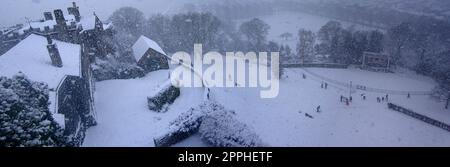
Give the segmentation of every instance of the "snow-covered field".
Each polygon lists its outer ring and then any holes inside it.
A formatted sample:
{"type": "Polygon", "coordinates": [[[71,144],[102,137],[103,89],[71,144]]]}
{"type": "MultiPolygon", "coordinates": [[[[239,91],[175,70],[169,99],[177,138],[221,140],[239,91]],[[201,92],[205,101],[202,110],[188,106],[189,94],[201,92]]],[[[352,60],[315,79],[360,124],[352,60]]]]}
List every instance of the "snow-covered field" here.
{"type": "MultiPolygon", "coordinates": [[[[340,102],[340,95],[348,96],[350,92],[346,86],[331,84],[327,90],[320,87],[323,78],[343,83],[351,82],[356,85],[362,85],[372,88],[400,91],[429,91],[436,86],[435,82],[427,77],[417,75],[407,70],[400,70],[395,73],[382,73],[372,72],[356,69],[336,69],[310,68],[306,69],[286,69],[286,78],[281,81],[279,97],[272,99],[260,99],[260,88],[212,88],[212,98],[228,108],[236,111],[238,119],[253,128],[256,133],[260,135],[261,139],[270,146],[450,146],[450,133],[397,112],[387,109],[387,102],[379,103],[375,99],[386,94],[357,91],[352,93],[354,101],[348,106],[340,102]],[[320,105],[322,112],[316,113],[316,107],[320,105]],[[368,97],[365,101],[360,97],[363,93],[368,97]],[[307,79],[302,79],[302,74],[307,74],[307,79]],[[305,114],[310,115],[314,118],[308,118],[305,114]]],[[[182,88],[181,95],[169,109],[166,113],[155,113],[147,108],[146,97],[158,91],[168,78],[168,71],[164,70],[151,73],[140,79],[103,81],[97,84],[96,105],[98,125],[88,130],[84,146],[154,146],[153,138],[166,131],[170,122],[176,118],[179,114],[195,107],[203,101],[203,88],[182,88]]],[[[297,42],[297,31],[302,28],[316,32],[331,19],[302,13],[288,12],[281,12],[274,15],[260,18],[272,26],[267,39],[288,45],[294,50],[297,42]],[[285,40],[279,37],[283,32],[288,32],[294,35],[293,39],[285,40]]],[[[393,94],[389,96],[390,102],[401,105],[414,111],[446,123],[450,123],[450,111],[443,109],[444,104],[436,101],[427,96],[414,95],[410,98],[400,94],[393,94]]],[[[197,134],[175,145],[175,147],[196,146],[206,146],[197,134]]],[[[355,25],[355,29],[369,30],[373,28],[355,25]]],[[[353,24],[344,22],[343,27],[349,27],[353,24]]],[[[239,24],[246,20],[237,20],[239,24]]]]}
{"type": "MultiPolygon", "coordinates": [[[[236,111],[238,119],[253,128],[260,136],[264,142],[271,146],[450,146],[450,133],[446,131],[388,109],[386,102],[377,103],[376,98],[385,94],[366,93],[367,100],[364,100],[358,95],[365,92],[353,92],[354,100],[349,107],[339,101],[340,95],[347,96],[349,92],[346,88],[331,84],[327,90],[320,88],[321,81],[313,76],[303,69],[286,69],[287,78],[281,81],[279,97],[272,99],[260,99],[259,89],[239,88],[212,88],[212,98],[228,108],[236,111]],[[316,113],[316,107],[320,105],[322,112],[316,113]],[[307,79],[302,78],[303,73],[307,74],[307,79]],[[308,119],[305,114],[314,116],[308,119]]],[[[174,120],[179,114],[201,103],[203,99],[203,88],[182,88],[181,95],[169,109],[167,113],[156,113],[147,109],[146,102],[146,97],[156,91],[167,79],[168,71],[156,71],[141,79],[104,81],[97,83],[96,102],[98,126],[89,128],[84,146],[154,146],[152,138],[166,131],[170,121],[174,120]]],[[[365,71],[354,69],[331,69],[309,68],[308,70],[327,78],[331,78],[344,82],[351,80],[369,84],[374,87],[406,90],[411,89],[429,90],[436,84],[428,78],[409,73],[388,74],[365,71]]],[[[428,96],[413,96],[409,99],[404,95],[390,95],[390,101],[444,122],[450,123],[450,112],[443,109],[444,104],[436,102],[428,96]]],[[[190,146],[206,146],[197,134],[173,146],[179,147],[190,146]]]]}
{"type": "MultiPolygon", "coordinates": [[[[272,146],[450,146],[450,132],[435,127],[388,109],[386,103],[376,103],[376,97],[385,95],[373,93],[366,93],[367,97],[365,101],[359,96],[360,92],[354,93],[354,101],[349,107],[339,101],[341,95],[348,95],[348,90],[330,87],[326,90],[320,87],[321,81],[308,75],[303,69],[286,69],[288,78],[282,81],[280,87],[280,94],[278,98],[265,100],[259,98],[259,91],[248,89],[214,89],[214,98],[229,108],[235,110],[240,120],[252,126],[265,142],[272,146]],[[322,109],[322,113],[317,113],[315,108],[320,105],[322,109]],[[303,73],[307,75],[307,79],[300,78],[303,73]],[[313,116],[313,119],[306,117],[306,113],[313,116]]],[[[434,83],[426,79],[422,80],[418,75],[416,80],[400,75],[396,79],[394,74],[387,74],[355,70],[317,69],[308,70],[323,74],[327,77],[336,77],[345,81],[347,79],[338,77],[345,72],[347,77],[353,80],[362,75],[366,76],[367,82],[374,82],[381,83],[386,80],[393,80],[380,86],[389,87],[389,86],[416,85],[426,89],[427,82],[430,88],[434,83]]],[[[427,96],[413,96],[410,100],[403,95],[391,95],[389,101],[403,105],[415,111],[445,122],[450,124],[450,111],[443,110],[444,104],[435,102],[427,96]]]]}

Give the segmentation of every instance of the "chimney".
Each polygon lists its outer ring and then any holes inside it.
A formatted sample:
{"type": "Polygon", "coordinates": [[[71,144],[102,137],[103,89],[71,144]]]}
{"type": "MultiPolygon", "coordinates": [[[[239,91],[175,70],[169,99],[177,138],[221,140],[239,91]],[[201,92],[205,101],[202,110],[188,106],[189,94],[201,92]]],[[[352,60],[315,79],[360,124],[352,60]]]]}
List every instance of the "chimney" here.
{"type": "Polygon", "coordinates": [[[44,17],[45,21],[52,20],[53,20],[53,16],[51,12],[44,12],[44,17]]]}
{"type": "Polygon", "coordinates": [[[50,57],[52,62],[52,65],[56,67],[63,67],[62,59],[61,59],[59,51],[56,44],[53,42],[49,35],[46,36],[48,44],[47,47],[49,54],[50,57]]]}
{"type": "Polygon", "coordinates": [[[54,10],[54,13],[57,24],[61,26],[63,25],[65,26],[66,21],[64,17],[63,11],[60,9],[56,9],[58,10],[54,10]]]}
{"type": "Polygon", "coordinates": [[[69,14],[73,15],[75,16],[75,20],[78,22],[80,22],[81,18],[80,11],[79,13],[79,8],[76,4],[76,2],[71,3],[74,5],[72,7],[68,7],[67,9],[69,14]]]}

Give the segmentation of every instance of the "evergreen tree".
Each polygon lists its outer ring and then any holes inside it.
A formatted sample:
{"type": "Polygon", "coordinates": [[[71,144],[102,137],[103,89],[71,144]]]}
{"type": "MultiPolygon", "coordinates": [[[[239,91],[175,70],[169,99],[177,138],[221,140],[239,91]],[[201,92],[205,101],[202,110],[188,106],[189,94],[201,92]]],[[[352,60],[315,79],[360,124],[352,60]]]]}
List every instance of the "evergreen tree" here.
{"type": "Polygon", "coordinates": [[[55,122],[49,109],[49,90],[47,85],[43,83],[35,82],[30,81],[24,74],[20,73],[12,78],[0,77],[0,146],[5,147],[31,147],[66,146],[66,139],[63,135],[63,131],[57,123],[55,122]]]}
{"type": "Polygon", "coordinates": [[[313,56],[314,56],[314,52],[315,36],[313,32],[312,31],[308,31],[304,29],[300,29],[298,33],[298,36],[299,40],[297,44],[297,53],[300,57],[302,63],[303,63],[309,58],[313,56]]]}

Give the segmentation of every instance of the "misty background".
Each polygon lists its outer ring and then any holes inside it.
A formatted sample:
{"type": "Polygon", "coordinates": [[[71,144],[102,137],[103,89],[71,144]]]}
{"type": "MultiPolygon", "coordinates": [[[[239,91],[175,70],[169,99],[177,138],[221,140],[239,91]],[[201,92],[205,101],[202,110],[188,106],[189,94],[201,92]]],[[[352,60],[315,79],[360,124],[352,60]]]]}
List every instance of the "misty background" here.
{"type": "Polygon", "coordinates": [[[52,11],[61,8],[65,11],[65,8],[72,2],[77,2],[77,5],[80,6],[82,15],[88,15],[94,12],[103,20],[105,20],[117,9],[121,7],[128,6],[134,7],[143,11],[147,16],[156,13],[169,13],[179,8],[180,4],[190,1],[186,0],[2,0],[0,7],[0,27],[5,27],[21,23],[25,23],[26,21],[25,17],[35,20],[41,19],[43,11],[52,11]]]}

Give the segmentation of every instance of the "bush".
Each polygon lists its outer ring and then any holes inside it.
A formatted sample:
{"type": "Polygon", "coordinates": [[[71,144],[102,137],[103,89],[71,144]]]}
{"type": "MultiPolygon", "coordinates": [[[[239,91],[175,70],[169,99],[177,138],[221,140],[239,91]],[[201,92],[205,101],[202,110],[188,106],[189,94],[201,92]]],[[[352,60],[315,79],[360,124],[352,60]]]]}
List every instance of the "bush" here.
{"type": "Polygon", "coordinates": [[[258,135],[251,131],[251,128],[235,119],[234,116],[235,112],[230,110],[226,110],[225,107],[215,102],[210,102],[208,101],[195,108],[191,108],[189,111],[184,113],[172,122],[170,123],[168,132],[160,137],[154,138],[155,146],[160,147],[164,147],[169,146],[181,141],[198,132],[200,133],[203,141],[212,146],[221,147],[254,147],[263,146],[263,142],[258,135]]]}
{"type": "Polygon", "coordinates": [[[191,108],[189,111],[182,114],[178,117],[174,121],[170,123],[169,130],[169,132],[165,134],[160,137],[155,138],[154,141],[156,147],[167,147],[177,143],[187,138],[195,133],[197,133],[200,126],[202,117],[204,116],[202,112],[197,111],[195,108],[191,108]]]}
{"type": "Polygon", "coordinates": [[[211,145],[218,147],[258,147],[263,145],[261,140],[258,135],[251,131],[251,128],[235,119],[233,114],[234,112],[221,108],[221,109],[210,113],[203,117],[202,123],[199,129],[199,132],[201,135],[202,140],[211,145]]]}
{"type": "Polygon", "coordinates": [[[169,87],[162,90],[156,95],[152,97],[148,97],[148,105],[149,109],[154,111],[159,112],[163,111],[164,106],[168,104],[172,104],[180,95],[180,89],[176,87],[172,86],[169,86],[169,87]]]}
{"type": "Polygon", "coordinates": [[[100,81],[114,79],[130,79],[135,78],[144,77],[146,73],[143,69],[135,64],[129,63],[125,63],[117,61],[115,58],[108,58],[104,60],[98,58],[97,57],[96,62],[93,66],[93,74],[97,81],[100,81]]]}
{"type": "Polygon", "coordinates": [[[47,85],[43,83],[33,82],[26,78],[24,74],[20,73],[11,79],[4,77],[0,77],[0,146],[5,147],[35,147],[58,146],[66,146],[66,141],[61,128],[54,120],[48,107],[49,105],[49,90],[47,85]]]}

